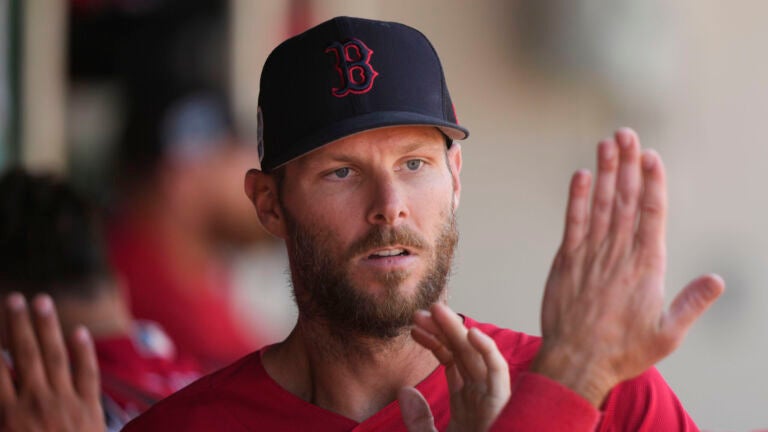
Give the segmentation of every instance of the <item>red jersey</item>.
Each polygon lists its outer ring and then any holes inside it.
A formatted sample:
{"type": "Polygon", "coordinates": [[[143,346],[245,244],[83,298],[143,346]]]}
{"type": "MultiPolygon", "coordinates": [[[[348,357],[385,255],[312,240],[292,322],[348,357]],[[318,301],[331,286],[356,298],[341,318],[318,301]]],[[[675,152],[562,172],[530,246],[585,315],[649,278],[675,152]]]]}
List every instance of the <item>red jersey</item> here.
{"type": "Polygon", "coordinates": [[[202,376],[202,370],[194,360],[178,355],[172,342],[157,324],[146,321],[134,321],[131,334],[97,338],[94,342],[99,367],[105,422],[109,432],[120,430],[126,423],[158,401],[187,385],[202,376]]]}
{"type": "Polygon", "coordinates": [[[194,360],[178,355],[172,342],[157,324],[138,320],[134,325],[134,332],[130,335],[96,339],[94,343],[100,371],[102,391],[107,396],[129,415],[134,416],[144,411],[156,402],[179,390],[202,376],[201,368],[194,360]]]}
{"type": "MultiPolygon", "coordinates": [[[[125,431],[159,432],[168,430],[197,431],[309,430],[322,432],[343,431],[406,431],[397,401],[393,401],[373,416],[362,422],[355,421],[307,402],[286,391],[269,376],[263,367],[259,350],[230,366],[204,378],[159,403],[126,426],[125,431]]],[[[495,430],[547,431],[570,430],[594,430],[599,421],[598,431],[656,430],[697,430],[672,392],[655,369],[617,386],[608,397],[601,413],[576,393],[540,375],[526,372],[540,345],[539,338],[485,324],[466,318],[466,327],[477,327],[494,339],[503,355],[507,359],[514,388],[513,396],[495,426],[495,430]]],[[[444,368],[440,366],[416,386],[430,404],[438,430],[445,430],[450,420],[450,402],[444,368]]]]}
{"type": "Polygon", "coordinates": [[[174,272],[172,262],[163,245],[147,233],[124,221],[111,227],[108,237],[109,254],[113,265],[126,282],[132,312],[135,317],[159,323],[175,343],[179,351],[196,359],[206,371],[212,371],[228,364],[261,346],[262,341],[246,323],[236,317],[227,297],[230,283],[224,270],[216,266],[206,269],[186,269],[185,272],[205,272],[200,277],[180,279],[174,272]]]}

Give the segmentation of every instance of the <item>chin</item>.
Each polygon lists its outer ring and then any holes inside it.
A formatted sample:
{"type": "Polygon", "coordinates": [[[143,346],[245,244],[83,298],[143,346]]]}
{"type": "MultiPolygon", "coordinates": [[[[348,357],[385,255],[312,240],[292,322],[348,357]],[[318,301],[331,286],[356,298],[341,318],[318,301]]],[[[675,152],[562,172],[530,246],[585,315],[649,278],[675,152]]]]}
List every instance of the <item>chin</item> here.
{"type": "Polygon", "coordinates": [[[356,286],[360,287],[371,296],[377,297],[381,295],[391,296],[395,293],[405,296],[410,297],[414,296],[418,289],[419,281],[418,275],[415,275],[411,272],[398,271],[372,275],[354,281],[356,286]]]}

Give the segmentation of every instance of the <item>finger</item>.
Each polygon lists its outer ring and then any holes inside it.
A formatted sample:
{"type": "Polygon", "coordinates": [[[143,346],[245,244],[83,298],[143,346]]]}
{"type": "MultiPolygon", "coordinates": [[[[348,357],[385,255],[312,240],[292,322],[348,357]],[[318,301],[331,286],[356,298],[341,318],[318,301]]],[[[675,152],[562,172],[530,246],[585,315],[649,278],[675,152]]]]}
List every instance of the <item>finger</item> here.
{"type": "Polygon", "coordinates": [[[9,329],[10,349],[20,387],[28,388],[41,389],[48,387],[37,339],[32,326],[24,297],[18,293],[12,293],[7,300],[7,305],[9,316],[9,329]]]}
{"type": "Polygon", "coordinates": [[[641,215],[638,225],[638,246],[644,254],[664,261],[666,212],[667,208],[666,183],[664,169],[661,159],[655,151],[649,150],[642,153],[643,185],[643,191],[640,206],[641,215]]]}
{"type": "Polygon", "coordinates": [[[671,305],[661,324],[661,333],[667,337],[667,354],[675,349],[680,343],[691,326],[717,299],[723,292],[726,286],[723,280],[719,275],[711,274],[697,278],[690,283],[676,296],[671,305]]]}
{"type": "Polygon", "coordinates": [[[438,326],[442,330],[446,337],[448,349],[452,351],[455,363],[465,381],[468,379],[474,381],[485,381],[486,369],[482,357],[469,342],[467,338],[467,330],[460,317],[444,304],[436,303],[431,309],[433,319],[438,326]]]}
{"type": "Polygon", "coordinates": [[[442,331],[432,318],[432,314],[428,311],[421,310],[416,312],[414,319],[416,324],[411,333],[414,339],[423,346],[431,350],[440,363],[446,368],[445,372],[449,390],[452,394],[458,391],[463,387],[463,379],[455,361],[453,353],[448,347],[447,339],[442,331]]]}
{"type": "Polygon", "coordinates": [[[33,319],[38,338],[44,366],[50,385],[55,391],[64,392],[72,389],[72,381],[66,349],[55,307],[51,298],[45,294],[41,294],[32,301],[33,319]]]}
{"type": "Polygon", "coordinates": [[[591,174],[586,170],[579,170],[573,174],[570,185],[568,202],[566,212],[565,228],[561,250],[567,253],[572,251],[578,247],[582,242],[587,231],[587,227],[589,211],[589,205],[588,201],[591,179],[591,174]]]}
{"type": "Polygon", "coordinates": [[[460,371],[456,363],[455,362],[445,367],[445,372],[448,389],[450,394],[454,394],[458,392],[463,388],[464,384],[464,380],[460,371]]]}
{"type": "Polygon", "coordinates": [[[597,164],[598,168],[597,177],[593,194],[589,232],[589,240],[592,250],[596,249],[603,241],[609,229],[615,194],[616,182],[618,167],[618,148],[615,140],[610,138],[602,141],[598,144],[598,160],[597,164]]]}
{"type": "Polygon", "coordinates": [[[434,423],[434,419],[429,405],[421,393],[413,387],[404,387],[399,390],[397,398],[400,405],[401,414],[406,427],[409,432],[437,432],[434,423]]]}
{"type": "Polygon", "coordinates": [[[16,401],[16,395],[9,367],[4,359],[0,356],[0,403],[4,406],[9,406],[16,401]]]}
{"type": "Polygon", "coordinates": [[[450,350],[431,334],[418,327],[414,327],[411,331],[412,336],[415,341],[432,352],[441,364],[446,365],[453,363],[453,356],[450,350]]]}
{"type": "Polygon", "coordinates": [[[511,393],[510,378],[508,364],[502,355],[493,339],[488,336],[477,328],[469,329],[468,338],[473,347],[483,356],[487,370],[487,375],[486,384],[490,395],[499,398],[508,398],[511,393]]]}
{"type": "Polygon", "coordinates": [[[414,324],[419,327],[423,330],[431,334],[436,338],[443,344],[447,344],[445,335],[441,329],[437,325],[434,321],[430,312],[425,310],[418,310],[414,315],[414,324]]]}
{"type": "Polygon", "coordinates": [[[73,333],[71,340],[71,353],[72,351],[74,382],[76,391],[86,400],[93,401],[98,401],[100,397],[100,382],[98,366],[93,340],[88,330],[83,326],[78,326],[73,333]]]}
{"type": "Polygon", "coordinates": [[[623,128],[616,132],[615,136],[620,152],[619,170],[617,176],[616,196],[614,203],[610,230],[616,242],[616,246],[623,246],[634,237],[634,229],[637,218],[638,202],[641,186],[640,156],[639,141],[635,133],[631,129],[623,128]]]}

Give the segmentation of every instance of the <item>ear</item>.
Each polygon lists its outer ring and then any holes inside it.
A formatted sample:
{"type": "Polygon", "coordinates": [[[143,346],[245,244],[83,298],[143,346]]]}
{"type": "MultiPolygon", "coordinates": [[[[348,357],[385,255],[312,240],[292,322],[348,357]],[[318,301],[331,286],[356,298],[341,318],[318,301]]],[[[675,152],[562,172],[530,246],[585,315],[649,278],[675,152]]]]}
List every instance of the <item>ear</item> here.
{"type": "Polygon", "coordinates": [[[448,150],[447,153],[448,164],[451,172],[454,197],[454,211],[458,208],[459,204],[461,190],[460,173],[462,165],[462,157],[460,144],[454,141],[448,150]]]}
{"type": "Polygon", "coordinates": [[[258,215],[260,221],[267,231],[279,238],[286,239],[286,228],[284,215],[278,199],[277,188],[274,177],[256,169],[251,169],[246,174],[244,181],[245,192],[252,203],[258,215]]]}

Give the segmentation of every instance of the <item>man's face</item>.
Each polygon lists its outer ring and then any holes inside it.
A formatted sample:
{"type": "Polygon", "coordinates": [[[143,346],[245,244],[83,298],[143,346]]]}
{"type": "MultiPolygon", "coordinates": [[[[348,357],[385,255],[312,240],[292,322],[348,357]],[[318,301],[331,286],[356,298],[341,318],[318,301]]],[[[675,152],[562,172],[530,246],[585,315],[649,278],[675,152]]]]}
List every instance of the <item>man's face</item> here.
{"type": "Polygon", "coordinates": [[[286,222],[287,244],[296,296],[301,313],[307,318],[327,321],[332,328],[384,339],[398,335],[410,324],[415,310],[427,307],[439,299],[444,290],[458,236],[454,216],[459,194],[458,171],[460,164],[460,151],[457,145],[446,154],[444,137],[435,129],[428,127],[394,127],[361,133],[325,146],[286,165],[281,194],[282,209],[286,222]]]}

